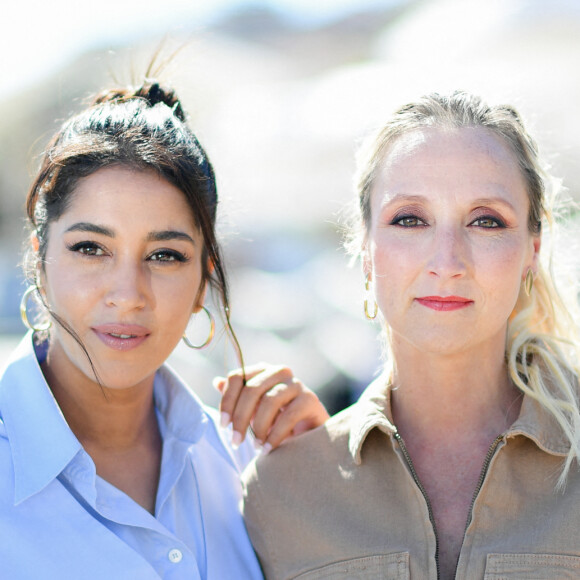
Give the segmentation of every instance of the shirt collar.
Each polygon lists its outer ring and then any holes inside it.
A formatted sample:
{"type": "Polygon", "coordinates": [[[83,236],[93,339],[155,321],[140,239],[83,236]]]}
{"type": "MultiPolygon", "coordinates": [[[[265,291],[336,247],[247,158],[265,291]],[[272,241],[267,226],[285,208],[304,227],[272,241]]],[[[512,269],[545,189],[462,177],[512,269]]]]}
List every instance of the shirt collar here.
{"type": "MultiPolygon", "coordinates": [[[[391,405],[391,389],[387,375],[381,375],[364,391],[359,400],[354,406],[354,411],[349,438],[349,450],[355,463],[359,465],[362,461],[361,456],[362,448],[367,437],[372,429],[377,428],[388,435],[396,433],[396,428],[392,422],[391,405]]],[[[569,452],[570,444],[563,431],[551,414],[535,400],[528,395],[524,394],[521,409],[518,418],[506,432],[506,438],[522,435],[534,441],[539,448],[550,454],[564,456],[569,452]]]]}
{"type": "Polygon", "coordinates": [[[208,427],[210,420],[202,402],[195,394],[168,365],[163,365],[155,375],[154,392],[155,404],[158,414],[160,428],[163,438],[169,433],[176,438],[187,443],[197,443],[204,435],[208,427]]]}
{"type": "MultiPolygon", "coordinates": [[[[33,345],[33,336],[30,332],[24,338],[10,358],[0,381],[0,428],[2,423],[10,444],[15,476],[15,505],[40,491],[66,469],[68,476],[87,469],[87,463],[90,459],[67,423],[45,380],[40,365],[46,356],[47,343],[33,345]],[[78,456],[79,461],[72,461],[78,456]]],[[[161,431],[164,438],[169,434],[182,441],[191,444],[196,443],[204,434],[210,421],[202,403],[168,366],[163,366],[155,376],[154,393],[161,431]]],[[[91,470],[91,481],[94,481],[94,465],[91,470]]]]}
{"type": "MultiPolygon", "coordinates": [[[[32,333],[28,333],[14,352],[0,380],[0,412],[10,444],[14,467],[15,485],[15,505],[41,490],[57,477],[82,448],[79,442],[68,426],[43,376],[34,346],[32,333]]],[[[46,355],[42,344],[37,347],[38,355],[42,360],[46,355]]]]}

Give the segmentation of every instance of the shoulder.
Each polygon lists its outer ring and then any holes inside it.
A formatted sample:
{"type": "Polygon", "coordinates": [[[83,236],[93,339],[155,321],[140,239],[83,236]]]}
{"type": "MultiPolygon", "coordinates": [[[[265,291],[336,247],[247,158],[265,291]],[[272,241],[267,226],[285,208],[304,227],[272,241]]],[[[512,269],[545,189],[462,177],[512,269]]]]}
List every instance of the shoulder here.
{"type": "Polygon", "coordinates": [[[265,489],[275,486],[281,479],[294,481],[304,473],[323,475],[330,471],[335,472],[338,467],[351,469],[353,464],[360,464],[360,450],[370,432],[377,428],[385,433],[394,432],[394,428],[386,416],[389,396],[383,379],[379,378],[368,387],[357,402],[332,417],[322,426],[287,441],[269,455],[261,457],[251,464],[244,474],[244,483],[249,489],[258,484],[265,489]]]}
{"type": "MultiPolygon", "coordinates": [[[[329,419],[325,424],[313,430],[286,441],[278,448],[265,456],[260,456],[249,465],[243,475],[243,481],[247,497],[257,493],[261,494],[278,489],[281,481],[294,484],[293,489],[297,489],[299,483],[304,477],[308,477],[311,482],[314,477],[318,478],[320,473],[326,469],[342,464],[352,462],[352,457],[349,451],[349,441],[353,420],[357,414],[357,403],[329,419]]],[[[288,489],[293,486],[289,484],[288,489]]]]}

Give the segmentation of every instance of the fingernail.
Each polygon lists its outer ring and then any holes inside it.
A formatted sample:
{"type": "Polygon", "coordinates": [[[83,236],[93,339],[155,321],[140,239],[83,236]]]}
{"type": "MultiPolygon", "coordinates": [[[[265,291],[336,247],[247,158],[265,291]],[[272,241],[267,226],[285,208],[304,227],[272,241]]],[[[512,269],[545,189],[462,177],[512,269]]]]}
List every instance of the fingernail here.
{"type": "Polygon", "coordinates": [[[218,390],[219,390],[219,384],[225,380],[223,377],[216,376],[212,381],[212,384],[215,389],[218,390]]]}
{"type": "Polygon", "coordinates": [[[259,439],[258,438],[254,438],[253,443],[255,449],[257,450],[261,450],[263,446],[263,442],[259,439]]]}
{"type": "Polygon", "coordinates": [[[237,431],[233,431],[232,436],[232,448],[237,449],[240,445],[242,441],[242,434],[237,431]]]}
{"type": "Polygon", "coordinates": [[[262,455],[267,455],[271,452],[272,448],[271,444],[267,443],[265,443],[262,448],[262,455]]]}
{"type": "Polygon", "coordinates": [[[224,428],[228,426],[231,421],[230,415],[226,412],[222,412],[220,416],[220,424],[222,428],[224,428]]]}

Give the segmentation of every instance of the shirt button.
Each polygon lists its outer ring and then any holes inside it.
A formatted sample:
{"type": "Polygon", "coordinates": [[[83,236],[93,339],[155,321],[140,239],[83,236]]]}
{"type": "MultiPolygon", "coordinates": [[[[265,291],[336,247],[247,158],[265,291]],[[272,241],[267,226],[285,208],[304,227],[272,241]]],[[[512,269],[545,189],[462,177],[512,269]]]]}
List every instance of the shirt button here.
{"type": "Polygon", "coordinates": [[[178,549],[173,549],[169,551],[168,555],[168,559],[173,563],[178,563],[182,560],[183,556],[181,551],[178,549]]]}

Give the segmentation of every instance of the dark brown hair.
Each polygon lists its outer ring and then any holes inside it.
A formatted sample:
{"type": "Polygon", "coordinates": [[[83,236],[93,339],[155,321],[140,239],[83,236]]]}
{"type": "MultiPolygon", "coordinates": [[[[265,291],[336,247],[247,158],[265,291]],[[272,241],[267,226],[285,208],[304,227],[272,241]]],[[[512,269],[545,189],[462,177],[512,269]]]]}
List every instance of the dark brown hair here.
{"type": "MultiPolygon", "coordinates": [[[[185,113],[177,96],[173,90],[152,81],[146,81],[141,87],[112,89],[99,94],[85,110],[66,121],[49,143],[43,157],[40,169],[28,193],[26,205],[29,224],[39,240],[38,252],[29,251],[26,261],[27,276],[35,285],[45,258],[50,224],[61,217],[66,210],[79,180],[105,167],[119,165],[138,170],[154,170],[164,179],[182,191],[203,238],[202,277],[198,297],[208,283],[218,295],[224,310],[226,324],[241,360],[241,353],[229,320],[229,292],[222,255],[215,233],[216,214],[218,198],[213,168],[206,153],[187,123],[185,113]]],[[[66,328],[59,316],[47,307],[47,314],[66,328]]]]}

